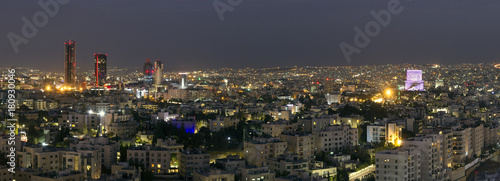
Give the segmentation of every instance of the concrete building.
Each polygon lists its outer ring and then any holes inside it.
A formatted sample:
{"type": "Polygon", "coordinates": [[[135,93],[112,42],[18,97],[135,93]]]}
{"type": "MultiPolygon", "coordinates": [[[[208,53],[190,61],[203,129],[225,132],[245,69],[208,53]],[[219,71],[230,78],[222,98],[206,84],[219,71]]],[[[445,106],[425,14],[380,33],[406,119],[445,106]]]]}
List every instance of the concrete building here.
{"type": "Polygon", "coordinates": [[[184,147],[184,145],[177,143],[175,139],[169,138],[167,139],[157,139],[157,143],[156,146],[168,149],[171,153],[175,153],[176,154],[180,153],[184,147]]]}
{"type": "Polygon", "coordinates": [[[204,171],[208,170],[210,166],[209,163],[210,158],[208,153],[198,150],[185,150],[180,153],[179,171],[179,175],[184,178],[191,178],[194,176],[194,172],[199,171],[204,171]]]}
{"type": "Polygon", "coordinates": [[[67,150],[49,147],[31,146],[25,146],[22,151],[18,152],[19,166],[22,168],[30,168],[42,171],[45,173],[49,172],[64,171],[73,171],[82,172],[86,178],[91,179],[96,179],[100,178],[101,172],[101,158],[99,150],[90,150],[82,149],[75,151],[67,151],[67,150]]]}
{"type": "Polygon", "coordinates": [[[317,118],[307,119],[301,119],[298,121],[300,126],[302,127],[304,131],[309,132],[311,132],[319,130],[323,130],[327,128],[329,126],[337,124],[337,122],[339,119],[340,118],[338,114],[333,114],[335,115],[323,115],[317,118]]]}
{"type": "Polygon", "coordinates": [[[254,165],[250,165],[250,166],[243,167],[241,172],[241,180],[247,181],[266,180],[274,180],[274,178],[275,174],[271,172],[267,166],[258,167],[254,165]]]}
{"type": "Polygon", "coordinates": [[[244,157],[248,164],[253,165],[262,166],[268,158],[275,158],[282,154],[284,154],[287,149],[287,143],[276,138],[264,139],[265,138],[261,138],[250,141],[244,141],[244,157]]]}
{"type": "Polygon", "coordinates": [[[307,171],[309,170],[309,161],[301,159],[299,159],[297,154],[282,154],[275,158],[271,158],[267,159],[267,165],[269,169],[275,172],[285,173],[289,173],[294,170],[298,170],[307,171]]]}
{"type": "Polygon", "coordinates": [[[280,140],[286,142],[288,151],[298,154],[299,159],[308,160],[312,160],[314,156],[314,142],[313,137],[311,134],[304,132],[284,132],[283,134],[279,135],[280,140]]]}
{"type": "Polygon", "coordinates": [[[368,143],[375,142],[379,142],[383,140],[385,140],[385,125],[376,124],[372,124],[367,126],[367,141],[368,143]]]}
{"type": "Polygon", "coordinates": [[[424,180],[434,181],[441,180],[446,180],[446,168],[443,167],[444,163],[443,153],[442,149],[444,149],[442,142],[443,142],[442,138],[435,135],[426,135],[424,136],[414,137],[403,141],[403,146],[414,146],[419,148],[421,156],[421,179],[424,180]]]}
{"type": "Polygon", "coordinates": [[[469,128],[457,128],[459,129],[455,129],[452,131],[453,137],[453,160],[454,164],[459,164],[463,162],[464,162],[465,158],[469,157],[473,152],[472,141],[472,136],[471,129],[469,128]]]}
{"type": "Polygon", "coordinates": [[[358,130],[347,125],[336,125],[334,126],[330,126],[323,130],[314,131],[313,133],[314,144],[317,151],[332,152],[336,151],[341,150],[345,147],[348,147],[358,145],[358,130]]]}
{"type": "Polygon", "coordinates": [[[421,177],[421,158],[420,151],[417,147],[411,146],[405,146],[407,147],[402,147],[391,150],[387,150],[381,151],[376,153],[375,164],[376,169],[375,173],[377,181],[392,181],[396,180],[400,181],[416,181],[423,180],[421,177]]]}
{"type": "Polygon", "coordinates": [[[74,141],[70,143],[70,148],[74,151],[83,149],[94,150],[100,150],[101,157],[101,161],[102,165],[109,169],[111,168],[111,165],[117,163],[117,155],[120,151],[120,146],[118,142],[113,142],[108,140],[110,139],[106,137],[84,137],[83,139],[79,140],[74,140],[74,141]]]}
{"type": "Polygon", "coordinates": [[[140,173],[141,173],[140,169],[137,169],[132,167],[127,163],[129,162],[120,162],[122,163],[114,164],[111,167],[111,175],[116,178],[127,179],[127,181],[140,181],[140,173]]]}
{"type": "Polygon", "coordinates": [[[41,99],[37,99],[34,103],[34,109],[39,110],[47,110],[47,103],[46,101],[41,99]]]}
{"type": "Polygon", "coordinates": [[[386,143],[390,143],[394,145],[398,145],[401,143],[402,139],[402,132],[403,126],[398,124],[394,122],[384,122],[386,123],[382,123],[374,125],[368,125],[367,128],[367,142],[379,142],[384,139],[386,143]]]}
{"type": "Polygon", "coordinates": [[[261,127],[261,131],[266,134],[273,136],[271,137],[276,137],[280,135],[280,134],[286,130],[287,124],[283,122],[278,122],[280,123],[272,123],[262,124],[261,127]]]}
{"type": "Polygon", "coordinates": [[[219,159],[214,160],[216,164],[220,164],[224,170],[231,173],[235,173],[237,174],[241,173],[241,171],[240,169],[245,166],[245,160],[241,158],[237,155],[229,155],[225,158],[219,159]]]}
{"type": "Polygon", "coordinates": [[[127,159],[131,160],[135,163],[139,163],[139,165],[144,165],[145,168],[154,172],[152,173],[158,174],[169,173],[170,165],[171,152],[165,148],[157,147],[146,146],[142,147],[135,147],[127,149],[127,159]]]}

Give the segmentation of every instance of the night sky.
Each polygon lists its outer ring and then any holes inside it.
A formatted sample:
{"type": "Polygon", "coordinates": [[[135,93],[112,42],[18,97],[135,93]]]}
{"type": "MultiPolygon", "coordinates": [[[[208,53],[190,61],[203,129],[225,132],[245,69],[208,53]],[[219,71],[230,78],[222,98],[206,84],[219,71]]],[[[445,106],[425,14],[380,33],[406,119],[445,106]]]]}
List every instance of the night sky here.
{"type": "MultiPolygon", "coordinates": [[[[93,53],[107,53],[109,67],[140,67],[146,59],[163,61],[167,71],[189,71],[209,68],[230,67],[236,68],[249,67],[296,66],[326,66],[349,65],[339,47],[341,41],[353,45],[355,33],[353,29],[356,25],[362,29],[373,19],[370,10],[378,11],[387,9],[388,0],[245,0],[231,12],[225,12],[223,22],[218,16],[211,0],[73,0],[64,5],[59,5],[59,12],[53,17],[49,17],[46,25],[39,28],[37,34],[26,44],[19,45],[19,52],[16,54],[7,36],[9,32],[22,36],[21,29],[23,25],[22,16],[33,22],[34,13],[43,10],[35,0],[1,0],[0,5],[0,36],[0,67],[11,66],[29,66],[47,71],[63,72],[64,52],[64,42],[71,39],[77,42],[77,65],[82,69],[90,69],[93,64],[93,53]]],[[[372,38],[369,45],[361,49],[361,53],[352,55],[350,65],[416,63],[414,64],[434,63],[447,64],[489,62],[497,61],[500,56],[500,0],[402,0],[400,5],[403,9],[401,13],[392,15],[389,25],[380,29],[380,34],[372,38]]],[[[227,0],[218,0],[228,5],[227,0]]]]}

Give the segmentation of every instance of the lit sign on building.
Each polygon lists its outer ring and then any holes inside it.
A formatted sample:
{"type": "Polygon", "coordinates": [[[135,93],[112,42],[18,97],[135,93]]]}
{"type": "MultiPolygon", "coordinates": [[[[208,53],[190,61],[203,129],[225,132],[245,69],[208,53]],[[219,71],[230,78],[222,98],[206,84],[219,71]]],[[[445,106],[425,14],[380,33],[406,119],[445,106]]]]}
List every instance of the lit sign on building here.
{"type": "Polygon", "coordinates": [[[407,70],[407,79],[405,82],[405,90],[408,91],[424,91],[424,82],[422,79],[422,70],[407,70]]]}

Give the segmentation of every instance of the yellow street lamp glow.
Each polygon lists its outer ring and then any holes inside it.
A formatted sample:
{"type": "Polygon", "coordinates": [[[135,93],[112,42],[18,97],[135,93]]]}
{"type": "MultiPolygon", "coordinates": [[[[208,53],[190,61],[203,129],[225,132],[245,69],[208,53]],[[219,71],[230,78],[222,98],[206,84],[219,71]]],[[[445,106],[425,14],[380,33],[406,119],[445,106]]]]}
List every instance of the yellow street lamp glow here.
{"type": "Polygon", "coordinates": [[[389,90],[385,90],[387,91],[385,92],[387,96],[391,96],[392,92],[392,91],[388,89],[389,90]]]}
{"type": "Polygon", "coordinates": [[[46,87],[47,92],[48,91],[52,90],[51,89],[51,88],[48,84],[46,87]]]}
{"type": "Polygon", "coordinates": [[[402,142],[403,141],[398,139],[396,142],[396,146],[401,146],[402,142]]]}

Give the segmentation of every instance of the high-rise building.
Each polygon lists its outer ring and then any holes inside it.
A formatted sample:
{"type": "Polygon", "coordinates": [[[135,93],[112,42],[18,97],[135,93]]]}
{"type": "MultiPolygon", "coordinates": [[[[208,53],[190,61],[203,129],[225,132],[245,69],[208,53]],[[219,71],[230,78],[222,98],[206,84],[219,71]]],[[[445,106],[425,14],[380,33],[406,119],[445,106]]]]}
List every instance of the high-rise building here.
{"type": "Polygon", "coordinates": [[[74,86],[76,82],[76,58],[75,54],[76,46],[76,42],[72,40],[69,40],[65,42],[65,59],[64,68],[65,66],[64,84],[70,86],[74,86]]]}
{"type": "Polygon", "coordinates": [[[189,73],[179,73],[181,76],[181,89],[186,89],[187,87],[187,74],[189,73]]]}
{"type": "Polygon", "coordinates": [[[330,78],[326,78],[326,80],[324,86],[324,93],[327,94],[333,94],[334,92],[334,79],[330,78]]]}
{"type": "Polygon", "coordinates": [[[421,180],[447,180],[446,168],[443,167],[445,162],[447,161],[446,158],[443,158],[443,149],[448,149],[448,145],[444,146],[443,139],[443,135],[422,135],[424,136],[414,137],[404,140],[402,144],[404,148],[405,147],[410,146],[414,146],[418,148],[421,153],[421,160],[420,158],[421,166],[420,170],[421,180]]]}
{"type": "Polygon", "coordinates": [[[160,85],[162,83],[163,75],[163,65],[161,61],[159,60],[157,60],[154,65],[154,80],[156,85],[160,85]]]}
{"type": "Polygon", "coordinates": [[[153,65],[148,58],[147,60],[144,64],[143,70],[145,71],[142,73],[146,76],[152,76],[154,71],[153,69],[153,65]]]}
{"type": "Polygon", "coordinates": [[[144,80],[147,82],[151,82],[153,77],[154,69],[153,65],[148,58],[147,60],[144,64],[143,71],[144,76],[144,80]]]}
{"type": "Polygon", "coordinates": [[[98,86],[104,86],[107,76],[107,54],[94,54],[95,58],[95,85],[98,86]]]}
{"type": "Polygon", "coordinates": [[[424,82],[422,79],[422,70],[412,70],[408,69],[407,72],[407,79],[405,82],[405,90],[408,91],[424,91],[424,82]]]}

